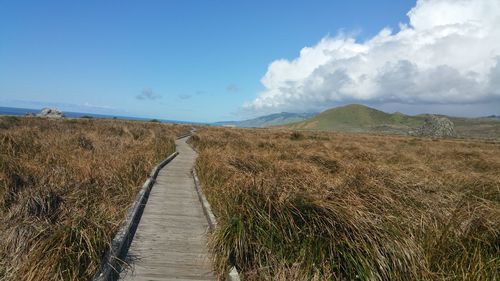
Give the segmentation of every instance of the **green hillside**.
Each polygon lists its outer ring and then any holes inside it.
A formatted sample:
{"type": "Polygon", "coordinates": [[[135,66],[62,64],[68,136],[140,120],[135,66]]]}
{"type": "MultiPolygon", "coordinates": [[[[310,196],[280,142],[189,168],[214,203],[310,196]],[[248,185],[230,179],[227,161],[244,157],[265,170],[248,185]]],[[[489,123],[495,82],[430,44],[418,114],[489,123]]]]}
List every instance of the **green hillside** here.
{"type": "Polygon", "coordinates": [[[472,118],[454,117],[449,117],[455,126],[455,130],[459,136],[466,137],[482,138],[495,139],[500,139],[500,119],[493,117],[472,118]]]}
{"type": "Polygon", "coordinates": [[[290,127],[296,129],[325,130],[333,130],[357,132],[369,131],[373,131],[397,133],[399,132],[403,133],[408,131],[409,129],[417,127],[423,124],[425,118],[417,116],[409,116],[398,112],[391,114],[358,104],[352,104],[327,110],[319,114],[314,117],[298,123],[291,124],[290,127]]]}
{"type": "MultiPolygon", "coordinates": [[[[414,116],[407,115],[398,112],[394,113],[388,113],[362,105],[356,104],[352,104],[327,110],[313,117],[303,121],[287,125],[287,128],[303,130],[321,130],[332,131],[355,132],[387,133],[392,134],[401,134],[406,135],[410,131],[420,127],[430,115],[428,114],[422,114],[414,116]]],[[[441,115],[450,119],[454,124],[456,132],[459,137],[470,138],[477,138],[500,139],[500,119],[495,116],[475,118],[453,117],[441,115]]]]}

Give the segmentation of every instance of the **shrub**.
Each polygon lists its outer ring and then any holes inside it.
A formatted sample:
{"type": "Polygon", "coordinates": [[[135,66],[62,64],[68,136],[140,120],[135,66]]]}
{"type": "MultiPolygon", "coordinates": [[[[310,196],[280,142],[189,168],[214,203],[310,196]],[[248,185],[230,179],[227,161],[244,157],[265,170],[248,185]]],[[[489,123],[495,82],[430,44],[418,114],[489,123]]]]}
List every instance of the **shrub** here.
{"type": "Polygon", "coordinates": [[[301,133],[296,131],[294,132],[290,135],[290,140],[300,140],[304,139],[304,135],[301,133]]]}

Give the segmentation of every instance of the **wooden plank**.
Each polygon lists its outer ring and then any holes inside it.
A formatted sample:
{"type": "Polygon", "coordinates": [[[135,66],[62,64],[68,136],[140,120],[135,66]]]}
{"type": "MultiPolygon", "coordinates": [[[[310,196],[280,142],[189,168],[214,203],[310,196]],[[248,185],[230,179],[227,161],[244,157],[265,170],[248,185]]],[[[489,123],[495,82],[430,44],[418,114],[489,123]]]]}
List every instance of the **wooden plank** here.
{"type": "Polygon", "coordinates": [[[131,267],[120,274],[120,279],[127,280],[216,280],[209,260],[206,245],[206,236],[208,229],[208,224],[196,191],[192,177],[190,173],[197,155],[186,142],[187,138],[183,138],[176,141],[178,156],[167,166],[160,171],[152,190],[137,229],[134,239],[128,252],[127,260],[131,267]]]}

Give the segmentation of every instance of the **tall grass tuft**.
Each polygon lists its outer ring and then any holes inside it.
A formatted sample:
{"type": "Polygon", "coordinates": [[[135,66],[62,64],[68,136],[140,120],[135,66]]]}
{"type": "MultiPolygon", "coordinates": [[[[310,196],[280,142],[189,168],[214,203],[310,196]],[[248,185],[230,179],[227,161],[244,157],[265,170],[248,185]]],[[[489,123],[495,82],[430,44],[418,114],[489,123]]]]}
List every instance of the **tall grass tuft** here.
{"type": "Polygon", "coordinates": [[[186,131],[187,127],[156,123],[113,120],[81,119],[50,120],[37,118],[0,118],[0,280],[91,280],[98,269],[102,258],[136,194],[154,165],[175,151],[174,137],[186,131]]]}
{"type": "Polygon", "coordinates": [[[221,276],[232,266],[236,266],[247,280],[499,280],[500,274],[500,144],[475,141],[432,140],[402,137],[353,134],[316,133],[261,130],[246,130],[205,128],[199,130],[191,140],[200,153],[196,167],[205,192],[219,221],[217,229],[211,234],[210,245],[216,269],[221,276]]]}

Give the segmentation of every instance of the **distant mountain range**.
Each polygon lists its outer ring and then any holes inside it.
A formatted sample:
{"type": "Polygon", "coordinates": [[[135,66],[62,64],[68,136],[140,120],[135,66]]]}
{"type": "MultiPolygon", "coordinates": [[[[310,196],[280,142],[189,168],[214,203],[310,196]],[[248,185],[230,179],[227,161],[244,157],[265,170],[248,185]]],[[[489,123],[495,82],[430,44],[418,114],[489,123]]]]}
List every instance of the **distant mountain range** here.
{"type": "MultiPolygon", "coordinates": [[[[377,133],[400,134],[406,135],[410,131],[422,126],[430,115],[424,114],[412,116],[397,112],[395,113],[388,113],[359,104],[351,104],[326,110],[318,114],[277,113],[248,120],[240,121],[217,122],[212,125],[242,127],[247,128],[252,127],[256,128],[267,127],[277,127],[300,130],[318,130],[348,132],[366,132],[377,133]]],[[[455,130],[459,136],[466,137],[495,138],[500,138],[500,116],[494,115],[476,118],[471,118],[455,117],[440,115],[448,118],[455,124],[455,130]]]]}
{"type": "Polygon", "coordinates": [[[318,113],[295,113],[281,112],[283,113],[278,113],[241,121],[225,121],[213,123],[213,125],[220,126],[231,126],[245,128],[260,128],[267,127],[284,125],[297,122],[303,121],[316,115],[318,113]]]}

